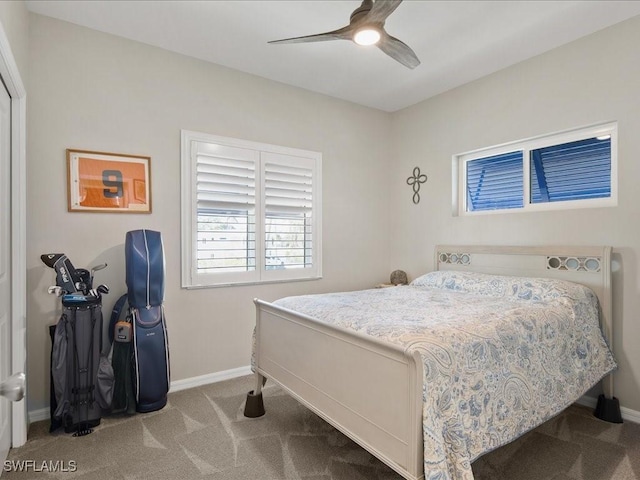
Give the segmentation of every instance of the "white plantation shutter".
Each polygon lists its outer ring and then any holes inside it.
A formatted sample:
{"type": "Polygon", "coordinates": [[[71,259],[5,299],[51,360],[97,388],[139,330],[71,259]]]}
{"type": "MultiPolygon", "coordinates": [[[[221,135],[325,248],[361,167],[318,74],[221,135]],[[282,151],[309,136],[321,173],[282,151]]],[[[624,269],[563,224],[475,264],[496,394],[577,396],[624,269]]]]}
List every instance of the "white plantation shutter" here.
{"type": "Polygon", "coordinates": [[[194,142],[196,157],[197,252],[196,269],[198,274],[220,272],[235,272],[252,271],[256,269],[255,213],[256,207],[256,153],[250,150],[231,147],[215,146],[202,142],[194,142]]]}
{"type": "Polygon", "coordinates": [[[318,153],[182,131],[183,201],[183,287],[319,278],[321,274],[321,208],[320,203],[321,181],[321,155],[318,153]]]}
{"type": "Polygon", "coordinates": [[[197,166],[197,203],[198,209],[226,209],[233,208],[241,210],[255,210],[255,161],[232,160],[216,157],[198,155],[197,166]]]}
{"type": "Polygon", "coordinates": [[[265,254],[265,269],[270,270],[296,268],[311,268],[313,264],[313,188],[314,165],[313,161],[301,158],[293,161],[285,162],[286,157],[264,154],[264,166],[265,254]],[[293,162],[297,166],[290,166],[293,162]]]}

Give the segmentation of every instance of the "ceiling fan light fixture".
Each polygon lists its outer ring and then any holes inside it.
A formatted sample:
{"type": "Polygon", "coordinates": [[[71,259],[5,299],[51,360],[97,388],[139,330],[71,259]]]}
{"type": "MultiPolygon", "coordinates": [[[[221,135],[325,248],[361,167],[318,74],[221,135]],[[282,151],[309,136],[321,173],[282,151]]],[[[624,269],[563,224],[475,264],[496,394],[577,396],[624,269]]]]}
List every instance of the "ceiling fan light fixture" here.
{"type": "Polygon", "coordinates": [[[379,30],[372,27],[365,27],[360,29],[354,34],[353,39],[356,44],[364,46],[368,46],[377,44],[380,40],[381,36],[379,30]]]}
{"type": "Polygon", "coordinates": [[[359,45],[369,46],[376,45],[382,52],[408,68],[413,69],[419,65],[420,61],[412,49],[400,40],[391,36],[385,31],[384,26],[387,19],[396,9],[403,0],[362,0],[362,4],[351,14],[349,24],[341,28],[328,32],[269,41],[270,44],[283,44],[317,42],[333,40],[349,40],[359,45]]]}

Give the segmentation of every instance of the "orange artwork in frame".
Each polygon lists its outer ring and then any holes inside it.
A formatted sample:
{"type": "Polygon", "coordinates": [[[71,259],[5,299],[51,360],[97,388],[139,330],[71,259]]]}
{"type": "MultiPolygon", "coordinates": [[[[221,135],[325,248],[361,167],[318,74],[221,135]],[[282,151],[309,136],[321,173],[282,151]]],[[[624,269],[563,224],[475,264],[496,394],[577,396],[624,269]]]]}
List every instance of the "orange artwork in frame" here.
{"type": "Polygon", "coordinates": [[[151,213],[150,157],[80,150],[67,149],[68,197],[68,212],[76,212],[151,213]]]}

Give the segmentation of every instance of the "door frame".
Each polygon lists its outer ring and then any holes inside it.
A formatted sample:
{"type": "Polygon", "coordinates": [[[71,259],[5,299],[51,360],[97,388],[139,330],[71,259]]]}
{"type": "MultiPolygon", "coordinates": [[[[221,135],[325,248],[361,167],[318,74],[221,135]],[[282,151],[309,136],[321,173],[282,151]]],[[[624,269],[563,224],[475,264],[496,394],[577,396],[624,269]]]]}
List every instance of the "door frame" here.
{"type": "MultiPolygon", "coordinates": [[[[23,83],[4,28],[0,22],[0,76],[4,82],[11,98],[11,259],[12,298],[11,319],[11,342],[12,348],[11,373],[26,372],[26,215],[26,91],[23,83]]],[[[12,431],[12,448],[22,446],[27,440],[27,413],[26,398],[12,404],[11,432],[12,431]]]]}

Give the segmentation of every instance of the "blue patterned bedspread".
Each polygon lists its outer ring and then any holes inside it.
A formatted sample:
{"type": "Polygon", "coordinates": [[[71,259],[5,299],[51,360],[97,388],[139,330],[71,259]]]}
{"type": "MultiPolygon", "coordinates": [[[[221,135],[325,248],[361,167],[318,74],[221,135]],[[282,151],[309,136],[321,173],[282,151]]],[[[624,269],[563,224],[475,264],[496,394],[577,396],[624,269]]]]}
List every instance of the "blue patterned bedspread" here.
{"type": "Polygon", "coordinates": [[[616,364],[599,328],[597,296],[588,288],[574,283],[556,280],[497,276],[464,272],[432,272],[413,281],[409,286],[340,293],[288,297],[273,303],[331,324],[354,330],[420,352],[424,365],[423,416],[425,480],[473,480],[471,462],[483,454],[507,443],[559,413],[615,368],[616,364]]]}

